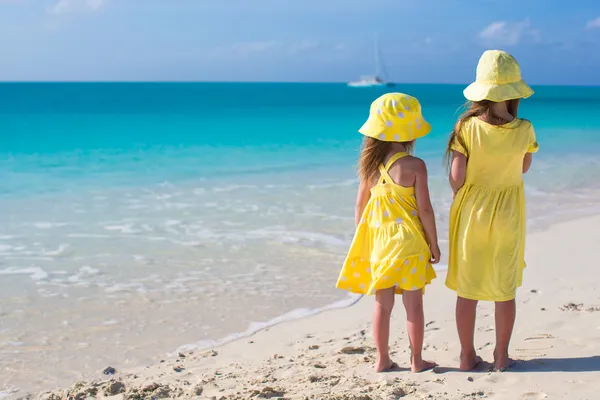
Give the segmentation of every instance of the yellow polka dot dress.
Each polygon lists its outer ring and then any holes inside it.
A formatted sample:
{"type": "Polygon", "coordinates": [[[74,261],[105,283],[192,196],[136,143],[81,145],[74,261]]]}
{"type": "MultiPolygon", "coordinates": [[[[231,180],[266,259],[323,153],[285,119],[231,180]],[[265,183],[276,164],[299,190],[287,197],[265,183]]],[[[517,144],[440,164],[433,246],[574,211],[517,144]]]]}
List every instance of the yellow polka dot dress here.
{"type": "Polygon", "coordinates": [[[378,290],[394,287],[397,294],[401,294],[405,290],[412,291],[422,289],[437,276],[430,262],[430,251],[418,213],[414,191],[414,187],[405,187],[395,184],[389,175],[388,170],[398,159],[408,155],[407,153],[398,153],[391,158],[386,166],[379,166],[381,176],[379,182],[371,190],[371,197],[365,208],[337,282],[337,288],[360,294],[373,294],[378,290]]]}

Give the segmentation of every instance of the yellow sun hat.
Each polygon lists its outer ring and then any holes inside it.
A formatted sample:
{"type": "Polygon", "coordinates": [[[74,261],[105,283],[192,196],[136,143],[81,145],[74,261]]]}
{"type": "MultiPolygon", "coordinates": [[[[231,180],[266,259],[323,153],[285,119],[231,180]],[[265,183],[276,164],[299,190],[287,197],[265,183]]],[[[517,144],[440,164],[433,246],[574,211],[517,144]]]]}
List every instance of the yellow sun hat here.
{"type": "Polygon", "coordinates": [[[477,68],[476,75],[476,81],[469,85],[463,92],[467,100],[472,101],[479,101],[486,100],[497,102],[530,97],[534,93],[530,86],[525,83],[522,78],[519,64],[513,56],[506,52],[498,50],[486,50],[480,58],[477,68]]]}
{"type": "Polygon", "coordinates": [[[359,130],[361,134],[383,141],[390,142],[408,142],[426,135],[431,131],[431,125],[425,121],[422,116],[420,103],[416,98],[402,93],[387,93],[375,100],[371,105],[369,118],[359,130]]]}

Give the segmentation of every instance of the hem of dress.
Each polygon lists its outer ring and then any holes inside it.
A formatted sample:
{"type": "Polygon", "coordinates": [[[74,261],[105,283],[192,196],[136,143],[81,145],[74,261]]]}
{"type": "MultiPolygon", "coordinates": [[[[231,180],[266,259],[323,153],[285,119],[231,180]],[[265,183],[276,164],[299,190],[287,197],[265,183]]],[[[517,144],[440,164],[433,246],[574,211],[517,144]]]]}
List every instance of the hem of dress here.
{"type": "Polygon", "coordinates": [[[516,298],[516,291],[514,295],[500,297],[498,298],[495,297],[479,296],[468,294],[458,291],[457,288],[447,283],[446,282],[446,287],[456,292],[457,296],[470,300],[480,301],[503,302],[513,300],[516,298]]]}
{"type": "Polygon", "coordinates": [[[384,290],[392,288],[396,288],[395,290],[395,294],[400,295],[405,291],[409,292],[414,291],[422,290],[424,294],[426,286],[430,285],[435,278],[435,277],[425,282],[422,286],[415,289],[409,288],[411,289],[405,289],[399,286],[392,286],[384,288],[378,288],[374,290],[368,290],[368,289],[360,291],[358,290],[354,290],[342,287],[336,285],[337,289],[360,295],[373,296],[375,295],[377,290],[384,290]]]}
{"type": "MultiPolygon", "coordinates": [[[[381,283],[381,279],[371,282],[369,286],[365,285],[361,288],[344,286],[342,278],[348,264],[351,264],[354,269],[356,263],[365,265],[362,266],[368,266],[367,272],[370,272],[375,267],[370,262],[364,259],[352,258],[347,258],[341,271],[336,284],[336,288],[356,294],[372,296],[376,294],[376,290],[384,290],[396,287],[395,294],[401,295],[405,291],[416,291],[422,289],[424,294],[425,286],[430,285],[433,280],[437,278],[437,274],[428,260],[429,254],[417,254],[404,259],[403,266],[413,266],[412,260],[417,263],[425,265],[424,279],[419,282],[423,286],[411,286],[398,280],[396,281],[397,285],[390,285],[382,284],[386,287],[378,287],[377,283],[381,283]]],[[[380,266],[387,265],[386,268],[390,268],[391,265],[397,263],[397,261],[390,261],[382,263],[374,263],[380,266]]],[[[392,283],[395,281],[391,279],[385,283],[392,283]]]]}

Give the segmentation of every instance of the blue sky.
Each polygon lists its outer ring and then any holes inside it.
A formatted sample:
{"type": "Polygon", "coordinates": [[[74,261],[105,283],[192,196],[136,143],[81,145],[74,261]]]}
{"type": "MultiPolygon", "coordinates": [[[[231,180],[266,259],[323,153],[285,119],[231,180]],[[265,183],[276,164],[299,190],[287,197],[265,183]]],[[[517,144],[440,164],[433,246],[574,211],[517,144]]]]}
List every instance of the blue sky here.
{"type": "Polygon", "coordinates": [[[294,81],[347,81],[373,72],[373,36],[377,31],[388,78],[398,82],[466,83],[473,78],[478,57],[485,48],[501,48],[513,53],[520,62],[525,79],[533,84],[600,84],[600,0],[559,1],[555,0],[187,0],[0,0],[0,80],[59,80],[294,81]]]}

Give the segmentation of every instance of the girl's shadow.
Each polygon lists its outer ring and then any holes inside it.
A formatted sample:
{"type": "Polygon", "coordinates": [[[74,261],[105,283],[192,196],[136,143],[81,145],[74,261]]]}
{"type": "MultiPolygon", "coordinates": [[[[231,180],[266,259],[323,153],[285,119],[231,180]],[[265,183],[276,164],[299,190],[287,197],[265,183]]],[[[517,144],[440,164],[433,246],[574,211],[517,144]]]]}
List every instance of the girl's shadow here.
{"type": "MultiPolygon", "coordinates": [[[[506,372],[516,372],[520,373],[531,372],[600,372],[600,356],[595,356],[572,358],[539,358],[527,360],[516,360],[515,364],[506,372]]],[[[493,369],[493,364],[486,362],[482,362],[473,371],[464,372],[457,368],[445,367],[437,367],[432,371],[437,374],[444,374],[450,372],[477,373],[488,372],[493,369]]]]}
{"type": "Polygon", "coordinates": [[[596,372],[600,372],[600,356],[596,355],[594,356],[571,358],[541,358],[519,361],[511,368],[511,371],[518,372],[596,372]]]}

